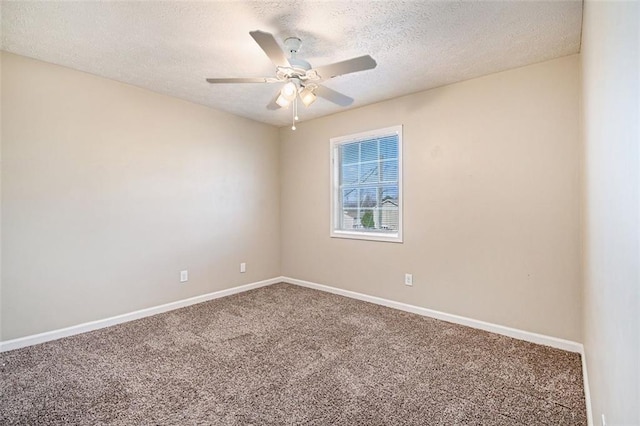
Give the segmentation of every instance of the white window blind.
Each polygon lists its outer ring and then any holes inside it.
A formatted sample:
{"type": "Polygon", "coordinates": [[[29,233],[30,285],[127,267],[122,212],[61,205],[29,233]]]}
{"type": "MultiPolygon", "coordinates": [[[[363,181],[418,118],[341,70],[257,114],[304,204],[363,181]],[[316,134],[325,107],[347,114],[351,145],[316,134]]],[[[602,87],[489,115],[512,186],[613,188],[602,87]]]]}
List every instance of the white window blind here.
{"type": "Polygon", "coordinates": [[[401,241],[401,125],[396,127],[332,139],[332,179],[333,183],[332,200],[333,219],[332,224],[332,236],[339,237],[394,241],[401,241]]]}

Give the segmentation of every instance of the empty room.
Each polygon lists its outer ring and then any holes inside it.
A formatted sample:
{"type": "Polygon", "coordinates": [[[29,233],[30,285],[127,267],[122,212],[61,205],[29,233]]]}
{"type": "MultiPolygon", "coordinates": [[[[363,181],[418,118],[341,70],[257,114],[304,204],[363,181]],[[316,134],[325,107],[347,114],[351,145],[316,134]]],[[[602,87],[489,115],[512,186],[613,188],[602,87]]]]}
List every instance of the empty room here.
{"type": "Polygon", "coordinates": [[[419,1],[100,1],[1,1],[0,6],[0,196],[0,425],[527,425],[640,426],[640,2],[587,0],[419,1]]]}

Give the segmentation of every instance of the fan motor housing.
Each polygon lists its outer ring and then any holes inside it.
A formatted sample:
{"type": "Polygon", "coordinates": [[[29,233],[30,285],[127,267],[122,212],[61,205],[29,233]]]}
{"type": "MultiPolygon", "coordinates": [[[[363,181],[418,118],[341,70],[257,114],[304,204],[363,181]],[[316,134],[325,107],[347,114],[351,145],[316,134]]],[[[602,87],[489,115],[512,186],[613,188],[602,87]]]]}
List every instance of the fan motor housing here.
{"type": "Polygon", "coordinates": [[[293,69],[300,69],[306,71],[310,69],[311,69],[311,67],[310,63],[304,60],[297,58],[292,57],[288,59],[288,61],[291,65],[293,69]]]}

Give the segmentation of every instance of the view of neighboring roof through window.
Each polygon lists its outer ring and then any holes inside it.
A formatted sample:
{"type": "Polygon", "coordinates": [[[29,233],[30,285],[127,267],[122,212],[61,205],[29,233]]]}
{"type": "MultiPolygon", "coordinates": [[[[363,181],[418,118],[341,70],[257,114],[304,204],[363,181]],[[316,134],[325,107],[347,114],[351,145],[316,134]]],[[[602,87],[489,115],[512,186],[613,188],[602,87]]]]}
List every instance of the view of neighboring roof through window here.
{"type": "Polygon", "coordinates": [[[336,237],[402,242],[401,169],[402,126],[394,127],[331,139],[332,165],[332,221],[331,236],[336,237]]]}

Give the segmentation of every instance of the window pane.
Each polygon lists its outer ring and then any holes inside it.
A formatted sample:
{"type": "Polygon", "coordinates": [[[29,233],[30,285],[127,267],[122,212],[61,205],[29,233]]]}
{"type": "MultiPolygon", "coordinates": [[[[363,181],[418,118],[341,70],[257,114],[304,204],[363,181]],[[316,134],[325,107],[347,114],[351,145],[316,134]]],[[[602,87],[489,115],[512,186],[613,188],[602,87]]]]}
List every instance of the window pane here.
{"type": "Polygon", "coordinates": [[[382,162],[381,163],[380,178],[380,182],[398,182],[398,160],[387,160],[382,162]]]}
{"type": "Polygon", "coordinates": [[[360,183],[378,183],[378,162],[373,163],[361,164],[360,177],[360,183]]]}
{"type": "Polygon", "coordinates": [[[385,230],[394,231],[398,230],[399,224],[399,209],[398,205],[393,203],[394,202],[386,201],[382,203],[379,216],[380,218],[380,229],[385,230]]]}
{"type": "Polygon", "coordinates": [[[342,180],[341,185],[349,185],[358,183],[358,171],[359,167],[357,163],[354,165],[344,165],[342,168],[342,180]]]}
{"type": "Polygon", "coordinates": [[[359,199],[359,203],[361,208],[372,208],[377,206],[377,188],[364,188],[360,190],[359,199]]]}
{"type": "Polygon", "coordinates": [[[376,140],[361,142],[361,152],[360,161],[362,162],[369,161],[373,161],[378,159],[378,144],[376,140]]]}
{"type": "Polygon", "coordinates": [[[385,201],[390,201],[398,205],[398,187],[397,185],[394,185],[390,186],[385,186],[381,188],[381,196],[380,198],[383,205],[385,201]]]}
{"type": "Polygon", "coordinates": [[[370,208],[360,209],[360,228],[366,231],[371,231],[377,229],[375,213],[375,209],[370,208]]]}
{"type": "Polygon", "coordinates": [[[351,143],[349,144],[345,144],[341,146],[341,156],[340,156],[342,164],[357,164],[359,161],[359,143],[351,143]]]}
{"type": "Polygon", "coordinates": [[[353,230],[357,228],[359,223],[358,213],[358,209],[347,209],[343,211],[340,219],[341,221],[341,229],[349,231],[349,230],[353,230]]]}
{"type": "Polygon", "coordinates": [[[394,159],[398,158],[398,145],[396,135],[391,137],[387,137],[380,140],[380,159],[394,159]]]}
{"type": "Polygon", "coordinates": [[[349,189],[343,189],[342,200],[342,209],[357,208],[358,206],[358,190],[353,188],[349,189]]]}

